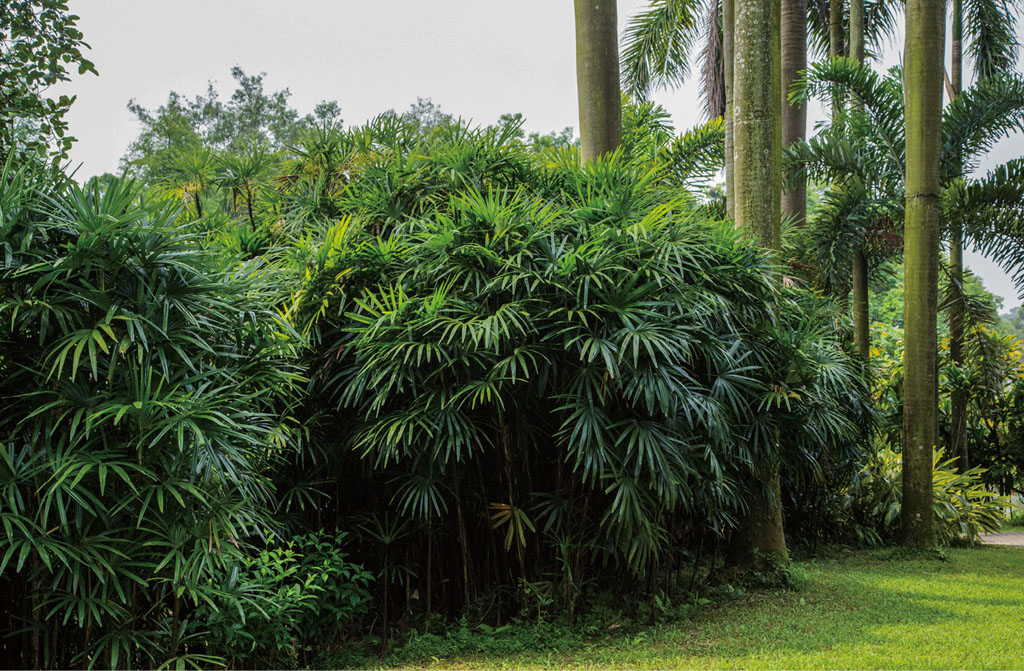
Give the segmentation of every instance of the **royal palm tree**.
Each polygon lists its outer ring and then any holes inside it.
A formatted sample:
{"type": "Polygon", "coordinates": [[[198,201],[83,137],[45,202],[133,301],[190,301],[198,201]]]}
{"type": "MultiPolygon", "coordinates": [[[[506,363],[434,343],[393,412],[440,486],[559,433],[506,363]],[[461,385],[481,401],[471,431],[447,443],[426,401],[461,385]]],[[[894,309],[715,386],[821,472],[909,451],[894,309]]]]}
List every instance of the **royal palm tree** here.
{"type": "Polygon", "coordinates": [[[734,218],[735,210],[734,174],[733,109],[734,42],[735,6],[735,0],[722,0],[723,47],[722,51],[724,84],[723,83],[725,105],[723,111],[725,131],[724,140],[726,191],[726,210],[729,218],[734,218]]]}
{"type": "MultiPolygon", "coordinates": [[[[734,64],[743,64],[733,70],[732,102],[733,118],[733,159],[735,203],[734,214],[737,227],[748,230],[761,246],[777,255],[781,252],[781,76],[779,35],[780,15],[780,0],[746,0],[735,4],[734,35],[734,64]]],[[[780,498],[780,465],[777,455],[766,449],[754,459],[751,487],[752,491],[749,509],[737,532],[732,554],[733,561],[749,561],[754,553],[773,555],[784,561],[787,557],[780,498]]]]}
{"type": "MultiPolygon", "coordinates": [[[[782,85],[782,146],[786,147],[805,139],[807,119],[806,107],[789,100],[789,91],[802,75],[807,63],[807,0],[781,0],[781,51],[782,85]]],[[[806,182],[801,175],[787,184],[782,197],[782,206],[783,214],[797,224],[803,224],[806,218],[806,182]]]]}
{"type": "MultiPolygon", "coordinates": [[[[975,63],[977,77],[981,79],[1011,71],[1015,64],[1018,45],[1015,28],[1015,0],[1008,3],[1002,0],[953,0],[951,8],[952,54],[949,84],[949,96],[951,101],[961,94],[962,88],[964,37],[967,36],[967,48],[975,63]]],[[[969,467],[969,457],[964,439],[967,399],[964,391],[954,390],[951,395],[951,427],[949,453],[957,457],[957,468],[963,471],[969,467]]],[[[949,308],[950,356],[955,365],[962,366],[964,362],[964,306],[962,301],[952,300],[949,308]]],[[[963,287],[963,232],[960,226],[950,222],[949,260],[951,278],[955,291],[963,287]]]]}
{"type": "Polygon", "coordinates": [[[933,452],[938,440],[938,372],[936,330],[939,244],[940,232],[940,169],[942,145],[942,69],[945,27],[945,3],[941,0],[908,0],[906,14],[905,68],[906,206],[904,243],[905,327],[904,344],[903,493],[901,511],[902,541],[907,547],[926,548],[933,544],[932,477],[933,452]]]}
{"type": "Polygon", "coordinates": [[[615,150],[621,142],[621,98],[619,82],[619,65],[617,19],[617,3],[613,0],[597,3],[586,0],[575,0],[576,52],[578,101],[580,124],[580,159],[584,164],[615,150]]]}

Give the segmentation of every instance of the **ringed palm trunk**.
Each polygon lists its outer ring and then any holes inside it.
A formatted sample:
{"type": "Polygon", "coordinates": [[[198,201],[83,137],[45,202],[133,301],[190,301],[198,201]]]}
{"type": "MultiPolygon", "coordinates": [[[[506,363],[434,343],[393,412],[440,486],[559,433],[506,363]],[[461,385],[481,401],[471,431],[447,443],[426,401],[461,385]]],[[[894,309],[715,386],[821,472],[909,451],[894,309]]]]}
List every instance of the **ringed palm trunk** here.
{"type": "MultiPolygon", "coordinates": [[[[806,0],[781,0],[781,12],[782,124],[782,146],[787,147],[797,141],[802,141],[806,135],[806,105],[790,105],[788,95],[791,85],[800,78],[801,72],[806,69],[807,55],[807,7],[806,0]]],[[[806,178],[802,175],[787,186],[782,195],[782,211],[798,225],[804,224],[806,217],[806,178]]]]}
{"type": "Polygon", "coordinates": [[[733,108],[734,40],[735,0],[722,0],[723,64],[725,87],[725,133],[724,144],[725,158],[726,204],[728,218],[735,219],[735,185],[733,155],[733,108]]]}
{"type": "MultiPolygon", "coordinates": [[[[854,352],[865,361],[869,360],[870,352],[869,308],[869,279],[867,258],[864,249],[855,251],[852,272],[852,314],[854,330],[854,352]]],[[[864,63],[865,32],[865,0],[850,0],[850,57],[860,63],[864,63]]],[[[851,104],[859,107],[863,105],[854,99],[851,104]]]]}
{"type": "Polygon", "coordinates": [[[903,489],[901,519],[903,545],[915,548],[926,548],[933,545],[932,477],[932,454],[937,441],[938,396],[937,391],[937,296],[939,240],[939,166],[941,146],[941,113],[943,80],[945,0],[908,0],[906,4],[906,40],[905,44],[906,204],[904,265],[905,279],[905,343],[904,362],[903,489]]]}
{"type": "Polygon", "coordinates": [[[621,105],[617,21],[617,4],[615,0],[575,0],[576,68],[581,141],[580,158],[582,163],[587,163],[616,149],[621,142],[621,105]]]}
{"type": "Polygon", "coordinates": [[[751,232],[763,248],[781,252],[781,74],[779,33],[780,17],[780,0],[743,0],[735,3],[734,32],[734,57],[736,65],[733,72],[733,159],[736,223],[751,232]]]}
{"type": "MultiPolygon", "coordinates": [[[[958,457],[955,466],[960,473],[970,468],[965,435],[967,397],[962,391],[954,390],[951,395],[950,432],[950,455],[958,457]]],[[[962,41],[963,23],[962,0],[952,0],[952,60],[950,77],[953,97],[958,96],[962,90],[962,41]]],[[[964,364],[964,312],[962,303],[954,300],[949,307],[950,358],[953,364],[959,367],[964,364]]],[[[955,225],[951,233],[949,257],[951,280],[954,285],[954,291],[963,290],[963,239],[962,230],[959,225],[955,225]]]]}
{"type": "MultiPolygon", "coordinates": [[[[844,55],[843,6],[843,0],[830,0],[829,5],[829,54],[830,58],[840,57],[844,55]]],[[[839,92],[834,92],[832,103],[832,120],[835,124],[841,119],[844,102],[843,98],[839,92]]]]}
{"type": "MultiPolygon", "coordinates": [[[[736,66],[733,71],[733,160],[736,226],[748,229],[761,246],[777,254],[781,251],[781,123],[780,0],[742,0],[734,4],[733,51],[736,66]]],[[[787,558],[780,497],[780,464],[778,458],[764,456],[756,463],[749,484],[748,512],[737,529],[730,552],[730,561],[748,565],[759,556],[771,555],[784,562],[787,558]]]]}

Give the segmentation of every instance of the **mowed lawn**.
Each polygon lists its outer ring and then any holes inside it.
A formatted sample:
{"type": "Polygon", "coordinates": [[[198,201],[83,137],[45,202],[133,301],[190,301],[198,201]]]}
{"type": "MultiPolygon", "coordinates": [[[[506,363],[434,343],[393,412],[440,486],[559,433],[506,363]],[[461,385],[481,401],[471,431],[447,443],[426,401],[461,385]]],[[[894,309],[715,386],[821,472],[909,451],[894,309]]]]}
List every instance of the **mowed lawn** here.
{"type": "Polygon", "coordinates": [[[821,560],[805,564],[811,585],[799,592],[754,592],[734,602],[706,607],[687,621],[653,627],[639,634],[595,640],[575,650],[552,653],[540,649],[527,654],[497,658],[469,657],[430,660],[413,665],[440,668],[785,668],[816,669],[1024,669],[1024,548],[947,549],[948,561],[913,559],[885,559],[885,553],[860,553],[839,559],[821,560]]]}

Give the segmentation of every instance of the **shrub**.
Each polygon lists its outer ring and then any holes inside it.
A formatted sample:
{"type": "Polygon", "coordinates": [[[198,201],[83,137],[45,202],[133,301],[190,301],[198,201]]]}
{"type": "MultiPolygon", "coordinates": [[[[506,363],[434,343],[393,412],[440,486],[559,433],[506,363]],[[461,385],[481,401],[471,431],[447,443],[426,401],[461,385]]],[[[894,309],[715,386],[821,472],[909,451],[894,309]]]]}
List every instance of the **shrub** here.
{"type": "MultiPolygon", "coordinates": [[[[1008,500],[986,490],[982,476],[984,470],[976,467],[959,474],[955,469],[953,459],[943,459],[943,449],[935,450],[933,465],[933,494],[934,526],[937,542],[946,545],[976,542],[980,534],[997,531],[1002,524],[1008,500]]],[[[856,477],[849,491],[851,509],[860,526],[860,541],[869,545],[897,540],[899,532],[902,491],[902,458],[900,452],[884,448],[868,458],[868,463],[856,477]]]]}
{"type": "Polygon", "coordinates": [[[269,526],[276,507],[270,473],[294,447],[285,409],[298,381],[287,327],[270,308],[265,288],[246,266],[228,275],[169,210],[146,212],[132,183],[114,180],[102,191],[33,184],[24,169],[0,174],[0,244],[5,249],[0,277],[0,393],[2,400],[0,466],[0,569],[13,616],[26,624],[17,634],[34,656],[10,661],[15,666],[159,666],[169,658],[203,667],[217,662],[196,641],[193,610],[219,598],[219,582],[253,539],[269,526]]]}
{"type": "Polygon", "coordinates": [[[295,667],[308,661],[308,654],[338,639],[341,629],[364,613],[370,599],[367,588],[373,577],[359,565],[350,562],[342,549],[346,535],[318,532],[291,538],[286,543],[271,537],[263,550],[251,556],[241,556],[229,568],[216,603],[203,603],[193,616],[197,629],[206,641],[206,653],[223,658],[231,666],[253,666],[253,662],[268,668],[295,667]]]}
{"type": "Polygon", "coordinates": [[[323,471],[307,476],[335,478],[339,518],[383,510],[411,525],[402,541],[365,544],[387,572],[404,557],[405,606],[465,608],[488,588],[517,585],[514,599],[497,595],[489,611],[505,618],[534,598],[533,610],[572,610],[585,575],[611,568],[635,579],[657,577],[691,559],[705,538],[724,536],[745,506],[744,475],[761,459],[782,459],[792,483],[807,491],[856,455],[866,390],[857,365],[840,347],[842,323],[828,301],[802,288],[780,286],[769,258],[730,224],[710,218],[681,175],[652,159],[640,165],[621,153],[582,168],[570,153],[532,155],[500,129],[473,130],[456,126],[436,130],[412,151],[383,130],[368,128],[372,151],[349,157],[348,186],[337,200],[344,216],[327,226],[312,226],[289,252],[299,287],[288,313],[296,329],[309,337],[309,393],[304,411],[318,420],[323,471]]]}

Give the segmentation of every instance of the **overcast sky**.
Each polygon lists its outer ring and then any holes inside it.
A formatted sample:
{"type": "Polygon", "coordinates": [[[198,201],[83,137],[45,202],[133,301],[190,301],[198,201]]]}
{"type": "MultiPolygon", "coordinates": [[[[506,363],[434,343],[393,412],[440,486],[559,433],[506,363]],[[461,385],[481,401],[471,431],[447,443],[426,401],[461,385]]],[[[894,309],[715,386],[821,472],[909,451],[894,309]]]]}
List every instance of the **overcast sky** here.
{"type": "MultiPolygon", "coordinates": [[[[80,178],[117,170],[119,160],[140,128],[125,106],[132,97],[148,108],[164,103],[171,89],[191,97],[204,91],[211,80],[226,99],[233,89],[229,69],[238,64],[248,73],[266,72],[267,90],[290,89],[292,106],[306,114],[321,100],[338,100],[346,124],[359,124],[390,108],[402,111],[419,97],[430,98],[446,112],[487,125],[506,112],[523,112],[527,130],[547,132],[577,125],[572,2],[563,0],[179,0],[70,0],[100,76],[80,76],[58,90],[79,95],[68,117],[72,134],[79,139],[71,154],[80,178]]],[[[687,128],[702,120],[695,81],[678,91],[654,96],[671,113],[677,128],[687,128]]],[[[968,251],[966,261],[1010,307],[1019,304],[1008,277],[992,264],[968,251]]],[[[1024,153],[1024,140],[1018,136],[1003,141],[983,167],[991,166],[1024,153]]],[[[620,30],[632,14],[647,5],[646,0],[618,0],[620,30]]],[[[886,65],[900,61],[902,36],[882,56],[886,65]]],[[[820,106],[810,108],[812,119],[822,115],[820,106]]]]}

